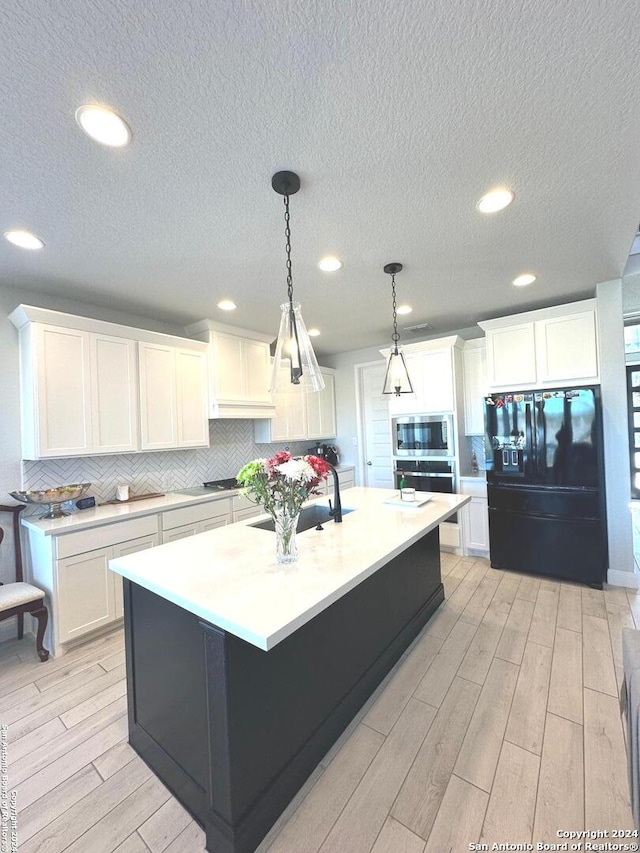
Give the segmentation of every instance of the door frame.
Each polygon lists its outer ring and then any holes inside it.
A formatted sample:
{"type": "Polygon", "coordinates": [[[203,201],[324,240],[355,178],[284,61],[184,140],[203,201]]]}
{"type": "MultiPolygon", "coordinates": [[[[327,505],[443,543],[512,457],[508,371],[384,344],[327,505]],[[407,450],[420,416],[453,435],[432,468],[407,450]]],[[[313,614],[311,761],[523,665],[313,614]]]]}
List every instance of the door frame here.
{"type": "Polygon", "coordinates": [[[381,359],[367,361],[354,364],[354,372],[356,396],[356,418],[358,449],[358,461],[357,470],[359,483],[364,486],[366,477],[366,461],[365,431],[363,414],[364,410],[363,400],[362,396],[363,390],[362,372],[366,368],[379,366],[385,363],[384,359],[381,355],[381,359]]]}

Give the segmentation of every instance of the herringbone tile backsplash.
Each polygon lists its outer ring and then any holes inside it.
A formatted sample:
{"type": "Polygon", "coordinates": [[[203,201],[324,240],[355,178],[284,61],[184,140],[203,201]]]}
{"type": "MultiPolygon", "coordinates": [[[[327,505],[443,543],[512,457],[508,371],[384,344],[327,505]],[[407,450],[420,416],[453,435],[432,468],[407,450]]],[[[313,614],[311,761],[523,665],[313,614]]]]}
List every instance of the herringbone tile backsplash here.
{"type": "Polygon", "coordinates": [[[254,438],[253,420],[210,420],[210,448],[187,450],[87,457],[61,458],[48,460],[23,462],[23,481],[25,489],[38,489],[73,483],[92,482],[90,493],[99,503],[115,498],[117,483],[128,483],[133,494],[164,492],[201,485],[205,481],[234,477],[246,462],[258,457],[267,457],[286,447],[295,455],[303,454],[313,442],[292,442],[288,444],[256,444],[254,438]]]}

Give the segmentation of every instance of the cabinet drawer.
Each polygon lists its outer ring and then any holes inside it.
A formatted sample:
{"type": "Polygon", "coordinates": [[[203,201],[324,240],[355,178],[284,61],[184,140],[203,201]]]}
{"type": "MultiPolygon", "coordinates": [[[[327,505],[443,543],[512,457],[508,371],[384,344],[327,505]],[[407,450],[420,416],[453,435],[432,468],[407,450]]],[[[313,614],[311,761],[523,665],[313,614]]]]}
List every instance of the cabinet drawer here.
{"type": "Polygon", "coordinates": [[[193,524],[209,519],[229,516],[231,511],[231,498],[221,498],[221,499],[210,501],[186,507],[179,508],[161,513],[161,520],[162,530],[169,530],[180,526],[193,524]]]}
{"type": "Polygon", "coordinates": [[[61,535],[56,537],[56,555],[59,559],[83,553],[141,537],[154,535],[158,533],[158,517],[156,513],[143,517],[107,524],[81,531],[61,535]]]}
{"type": "Polygon", "coordinates": [[[264,509],[248,498],[240,495],[237,495],[232,498],[232,508],[234,514],[241,511],[252,509],[256,509],[258,514],[263,513],[264,509]]]}

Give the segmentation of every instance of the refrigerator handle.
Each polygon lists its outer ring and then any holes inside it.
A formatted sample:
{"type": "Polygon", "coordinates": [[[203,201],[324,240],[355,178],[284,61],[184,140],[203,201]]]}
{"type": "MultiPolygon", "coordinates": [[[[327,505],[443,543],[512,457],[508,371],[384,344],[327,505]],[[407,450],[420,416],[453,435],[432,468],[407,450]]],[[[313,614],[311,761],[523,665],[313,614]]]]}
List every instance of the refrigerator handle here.
{"type": "Polygon", "coordinates": [[[533,467],[536,456],[536,442],[535,419],[532,404],[527,403],[525,413],[525,431],[526,447],[529,459],[529,464],[533,467]]]}

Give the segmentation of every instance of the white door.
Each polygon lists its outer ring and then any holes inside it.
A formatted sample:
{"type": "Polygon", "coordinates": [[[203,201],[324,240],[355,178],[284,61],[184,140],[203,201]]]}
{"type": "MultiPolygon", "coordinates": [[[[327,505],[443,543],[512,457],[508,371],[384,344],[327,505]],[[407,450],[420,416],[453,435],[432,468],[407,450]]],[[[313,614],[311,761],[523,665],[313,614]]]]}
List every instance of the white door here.
{"type": "Polygon", "coordinates": [[[360,368],[360,395],[361,433],[364,451],[363,485],[368,487],[385,488],[394,488],[391,430],[389,408],[389,396],[381,394],[386,370],[386,362],[360,368]]]}
{"type": "Polygon", "coordinates": [[[174,447],[178,445],[176,413],[176,360],[174,348],[166,346],[140,342],[139,347],[141,422],[141,449],[146,450],[156,450],[174,447]]]}
{"type": "Polygon", "coordinates": [[[196,447],[209,446],[208,404],[207,393],[207,370],[206,353],[183,349],[176,349],[176,376],[177,388],[176,392],[177,414],[178,447],[196,447]]]}

